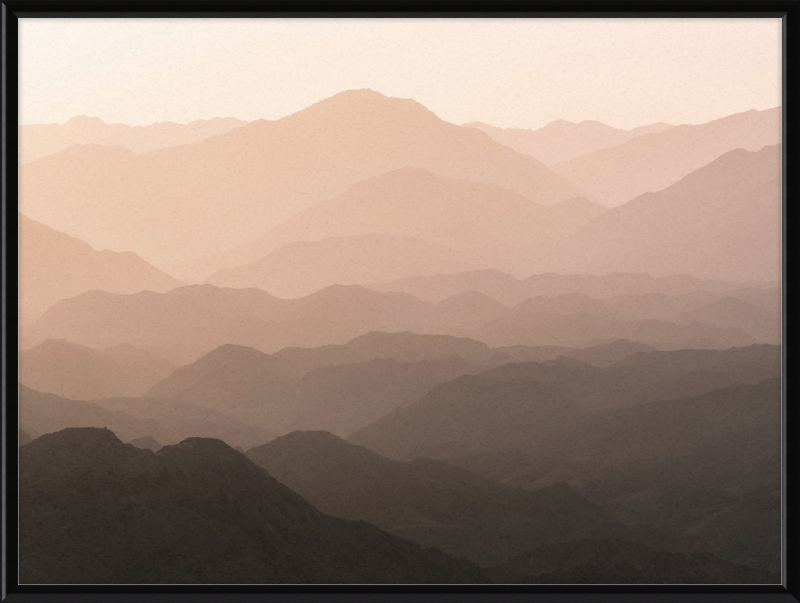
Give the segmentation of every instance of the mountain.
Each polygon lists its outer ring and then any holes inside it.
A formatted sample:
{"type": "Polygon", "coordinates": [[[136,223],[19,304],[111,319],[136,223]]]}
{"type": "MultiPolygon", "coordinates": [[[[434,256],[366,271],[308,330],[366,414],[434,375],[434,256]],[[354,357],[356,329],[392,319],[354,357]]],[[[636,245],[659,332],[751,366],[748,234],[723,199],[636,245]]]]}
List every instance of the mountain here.
{"type": "Polygon", "coordinates": [[[499,128],[479,122],[473,122],[462,125],[480,129],[498,142],[525,154],[533,156],[547,165],[555,164],[566,161],[604,149],[622,144],[639,136],[663,132],[675,126],[663,123],[658,123],[627,130],[612,127],[597,121],[587,120],[577,123],[558,119],[536,130],[517,128],[499,128]]]}
{"type": "Polygon", "coordinates": [[[125,343],[147,350],[180,365],[191,362],[212,349],[226,343],[255,344],[268,341],[273,330],[269,316],[281,311],[284,302],[260,290],[241,290],[221,289],[211,286],[191,286],[175,289],[163,294],[145,292],[129,295],[121,295],[98,291],[93,291],[59,302],[51,308],[24,334],[32,345],[46,339],[65,339],[80,344],[98,348],[110,347],[125,343]]]}
{"type": "Polygon", "coordinates": [[[130,398],[120,398],[97,400],[92,402],[78,401],[36,391],[20,385],[20,423],[25,425],[31,434],[40,435],[68,428],[91,427],[107,427],[117,433],[122,440],[131,442],[150,437],[167,444],[174,444],[188,437],[199,436],[221,439],[233,445],[252,447],[273,439],[275,434],[260,427],[238,421],[224,413],[174,400],[130,398]]]}
{"type": "MultiPolygon", "coordinates": [[[[585,199],[573,198],[548,206],[538,204],[519,194],[496,185],[444,177],[420,168],[406,167],[359,182],[337,197],[319,202],[270,231],[263,239],[265,252],[299,241],[316,242],[331,238],[350,238],[375,233],[426,240],[458,251],[466,256],[481,258],[491,266],[528,273],[527,258],[543,252],[552,244],[578,229],[606,209],[585,199]]],[[[414,276],[436,272],[436,253],[428,251],[432,258],[431,267],[423,266],[414,276]]],[[[374,253],[367,242],[363,242],[365,258],[374,253]]],[[[390,280],[389,268],[386,273],[372,280],[390,280]]],[[[397,250],[405,256],[414,255],[412,251],[397,250]]],[[[229,283],[211,278],[216,285],[229,283]]],[[[473,269],[481,267],[473,260],[473,269]]]]}
{"type": "Polygon", "coordinates": [[[101,348],[127,343],[146,350],[179,364],[187,364],[215,348],[228,343],[252,347],[271,353],[286,347],[312,347],[342,343],[373,331],[400,332],[404,331],[429,332],[441,321],[442,315],[435,307],[412,296],[395,292],[381,293],[358,286],[334,285],[299,299],[288,300],[276,298],[259,289],[218,288],[212,285],[196,285],[176,289],[164,294],[146,292],[130,295],[116,295],[96,290],[58,303],[23,333],[23,348],[35,345],[46,339],[64,339],[92,347],[101,348]]]}
{"type": "Polygon", "coordinates": [[[347,439],[350,443],[366,447],[382,455],[399,460],[409,460],[419,457],[435,458],[457,451],[482,450],[514,450],[520,448],[535,451],[544,451],[558,446],[568,435],[568,426],[586,412],[555,387],[533,381],[502,381],[480,374],[463,376],[437,386],[415,403],[405,408],[398,409],[356,432],[347,439]]]}
{"type": "Polygon", "coordinates": [[[759,341],[776,344],[781,342],[781,314],[777,312],[770,312],[736,297],[725,297],[712,303],[707,306],[688,311],[679,318],[686,322],[702,322],[723,327],[734,327],[750,335],[759,341]]]}
{"type": "Polygon", "coordinates": [[[581,434],[581,429],[598,430],[598,421],[621,415],[596,415],[608,408],[630,406],[638,409],[645,403],[695,396],[733,385],[758,383],[781,375],[780,347],[761,345],[727,350],[684,350],[673,352],[639,352],[608,368],[596,367],[574,360],[569,363],[538,363],[508,364],[474,375],[467,375],[437,386],[413,405],[395,411],[350,436],[348,442],[369,448],[382,455],[401,460],[419,457],[444,458],[475,453],[519,451],[544,457],[568,454],[564,447],[591,437],[581,434]]]}
{"type": "Polygon", "coordinates": [[[661,191],[642,195],[597,217],[565,241],[562,249],[554,251],[555,262],[562,270],[581,269],[592,274],[619,271],[645,272],[658,276],[680,273],[702,278],[717,278],[743,281],[747,280],[780,281],[782,256],[781,149],[779,145],[764,148],[756,152],[737,150],[729,152],[661,191]]]}
{"type": "Polygon", "coordinates": [[[324,515],[242,455],[219,440],[192,438],[154,453],[121,443],[109,429],[71,429],[44,436],[20,449],[20,582],[31,584],[128,584],[132,583],[187,584],[475,583],[483,581],[476,566],[388,534],[365,522],[346,521],[324,515]]]}
{"type": "Polygon", "coordinates": [[[727,446],[726,453],[743,454],[749,447],[758,448],[771,441],[777,453],[780,447],[780,411],[781,387],[779,378],[772,378],[754,384],[744,383],[713,390],[696,396],[647,403],[606,412],[594,428],[583,433],[575,448],[596,460],[600,454],[616,459],[639,460],[645,458],[688,455],[705,451],[718,452],[727,446]]]}
{"type": "Polygon", "coordinates": [[[580,274],[537,273],[522,280],[498,270],[479,270],[458,273],[423,276],[365,285],[369,288],[381,292],[391,291],[405,293],[433,303],[467,292],[479,292],[510,307],[532,297],[555,297],[560,295],[577,293],[596,298],[606,298],[624,295],[662,294],[667,295],[683,295],[699,291],[724,292],[737,296],[744,295],[744,300],[757,305],[768,303],[774,307],[780,307],[778,282],[765,283],[761,281],[747,283],[698,278],[683,274],[656,277],[642,273],[580,274]],[[768,296],[761,302],[755,302],[762,296],[768,296]],[[778,297],[774,297],[776,288],[778,297]],[[771,288],[771,295],[766,289],[771,288]]]}
{"type": "Polygon", "coordinates": [[[39,124],[19,126],[19,149],[21,165],[64,150],[75,145],[96,144],[106,146],[121,146],[138,153],[179,145],[192,143],[226,132],[248,123],[234,118],[215,118],[207,120],[197,120],[184,124],[172,122],[159,122],[146,126],[133,126],[118,123],[110,124],[99,118],[82,115],[70,119],[63,124],[39,124]]]}
{"type": "Polygon", "coordinates": [[[585,313],[529,312],[522,308],[466,333],[469,337],[483,341],[493,347],[522,345],[529,346],[553,346],[582,347],[598,342],[620,339],[631,339],[659,349],[710,348],[724,348],[754,344],[756,340],[738,329],[721,327],[698,322],[679,324],[665,320],[649,319],[626,320],[612,317],[585,313]]]}
{"type": "Polygon", "coordinates": [[[82,241],[19,214],[19,228],[20,317],[23,325],[30,323],[56,302],[88,291],[97,289],[120,293],[132,293],[144,290],[165,291],[182,285],[177,280],[146,262],[132,252],[99,251],[82,241]]]}
{"type": "MultiPolygon", "coordinates": [[[[324,429],[346,436],[397,408],[412,403],[437,384],[481,368],[455,355],[410,363],[376,355],[367,360],[347,362],[361,356],[361,341],[356,340],[353,345],[336,346],[333,350],[315,349],[271,356],[250,348],[228,345],[216,349],[190,365],[178,369],[168,378],[154,386],[146,395],[150,397],[180,400],[225,412],[243,421],[283,433],[297,429],[324,429]],[[342,355],[329,361],[325,359],[337,352],[342,355]]],[[[399,349],[394,355],[404,356],[399,349]]]]}
{"type": "Polygon", "coordinates": [[[384,234],[363,234],[358,236],[334,237],[312,242],[296,242],[288,244],[252,263],[215,272],[207,282],[221,287],[257,287],[281,298],[295,298],[305,296],[332,285],[357,285],[387,279],[404,278],[419,274],[445,272],[486,267],[486,261],[469,256],[439,244],[417,238],[392,236],[384,234]]]}
{"type": "Polygon", "coordinates": [[[471,339],[446,335],[418,334],[407,332],[369,332],[344,344],[323,346],[312,349],[302,348],[285,348],[276,353],[275,357],[285,362],[285,366],[295,375],[300,376],[315,368],[345,364],[360,363],[375,359],[393,359],[401,362],[412,363],[442,359],[447,357],[458,356],[473,364],[481,364],[490,362],[494,356],[494,351],[485,344],[471,339]]]}
{"type": "MultiPolygon", "coordinates": [[[[22,333],[23,349],[50,339],[64,339],[93,348],[105,348],[127,343],[182,366],[218,347],[230,343],[273,353],[287,347],[314,347],[343,343],[374,331],[467,336],[501,348],[518,345],[537,346],[584,347],[619,339],[631,339],[654,347],[670,349],[692,347],[708,348],[750,344],[760,340],[734,327],[687,321],[686,312],[702,309],[720,298],[739,294],[728,283],[720,283],[726,294],[702,295],[697,292],[683,300],[667,296],[622,297],[574,304],[575,296],[552,300],[544,298],[508,310],[479,293],[460,297],[438,306],[401,292],[382,293],[359,286],[333,285],[305,297],[289,300],[276,298],[259,289],[237,289],[200,285],[175,289],[163,294],[144,292],[125,296],[95,290],[58,303],[22,333]],[[587,306],[594,314],[585,315],[587,306]]],[[[639,279],[601,277],[578,279],[563,277],[553,287],[543,283],[540,288],[572,287],[613,291],[618,281],[636,291],[639,279]]],[[[644,288],[718,287],[716,283],[689,279],[683,286],[679,277],[659,280],[643,279],[644,288]]],[[[764,306],[775,303],[775,292],[746,289],[747,297],[764,306]]],[[[769,324],[761,308],[751,303],[754,324],[769,324]]],[[[745,305],[735,315],[720,308],[719,321],[747,315],[745,305]]],[[[529,285],[524,282],[516,291],[522,294],[529,285]]]]}
{"type": "Polygon", "coordinates": [[[606,343],[600,344],[582,349],[570,351],[565,356],[599,367],[608,367],[623,361],[630,356],[636,353],[643,352],[650,352],[655,351],[655,349],[639,342],[622,339],[606,343]]]}
{"type": "Polygon", "coordinates": [[[39,391],[77,400],[88,400],[118,397],[134,397],[142,394],[156,383],[164,379],[176,368],[175,364],[127,344],[123,344],[103,350],[97,350],[62,340],[47,339],[36,347],[20,352],[19,378],[21,383],[39,391]]]}
{"type": "Polygon", "coordinates": [[[367,521],[387,531],[426,546],[435,546],[453,556],[464,556],[483,565],[506,561],[530,547],[531,542],[553,542],[589,534],[599,536],[622,533],[621,528],[603,509],[589,503],[564,484],[557,484],[534,493],[506,486],[441,462],[421,458],[409,463],[386,459],[367,449],[350,444],[324,431],[296,431],[248,451],[247,456],[283,484],[302,496],[322,512],[347,519],[367,521]]]}
{"type": "Polygon", "coordinates": [[[397,292],[409,294],[429,302],[436,303],[460,294],[471,292],[479,293],[507,305],[512,305],[524,300],[529,296],[521,281],[510,274],[494,269],[487,269],[454,273],[412,277],[389,282],[372,283],[364,286],[379,292],[397,292]]]}
{"type": "Polygon", "coordinates": [[[486,569],[496,583],[527,584],[779,584],[781,572],[769,572],[725,561],[709,553],[686,554],[654,550],[643,544],[617,540],[606,541],[583,539],[538,547],[506,563],[486,569]]]}
{"type": "Polygon", "coordinates": [[[544,205],[578,196],[578,191],[567,181],[536,160],[499,144],[480,131],[447,123],[413,100],[389,98],[369,90],[352,90],[338,94],[294,114],[275,121],[258,120],[203,141],[138,154],[121,147],[77,146],[23,166],[20,176],[20,207],[26,215],[79,237],[93,245],[113,249],[131,249],[160,266],[185,266],[182,273],[205,274],[257,260],[266,253],[256,244],[254,248],[241,247],[246,241],[255,241],[284,220],[322,200],[335,197],[362,180],[405,167],[420,167],[439,175],[498,185],[544,205]]]}
{"type": "Polygon", "coordinates": [[[93,403],[74,400],[36,391],[20,384],[19,406],[20,414],[20,424],[25,425],[30,435],[37,438],[42,435],[71,427],[110,427],[123,439],[128,441],[148,435],[154,431],[155,423],[151,421],[142,421],[122,411],[110,410],[93,403]]]}
{"type": "Polygon", "coordinates": [[[769,379],[759,383],[734,385],[694,396],[602,412],[593,422],[573,431],[573,450],[550,463],[534,458],[509,463],[469,460],[464,466],[489,469],[489,473],[520,487],[535,489],[566,479],[579,493],[605,508],[634,531],[646,529],[673,535],[676,550],[711,553],[731,562],[743,564],[775,573],[781,566],[781,380],[769,379]]]}
{"type": "MultiPolygon", "coordinates": [[[[557,172],[572,182],[594,201],[611,206],[620,205],[645,193],[660,191],[732,150],[739,149],[755,152],[766,146],[780,144],[782,134],[781,127],[782,109],[779,107],[762,111],[750,110],[699,125],[680,125],[661,132],[640,136],[618,146],[598,151],[550,166],[557,172]]],[[[773,173],[778,178],[780,171],[773,173]]]]}
{"type": "Polygon", "coordinates": [[[473,330],[476,324],[484,324],[498,319],[508,312],[508,307],[486,295],[472,291],[454,295],[437,303],[433,310],[434,316],[429,328],[436,331],[456,334],[467,333],[473,330]]]}

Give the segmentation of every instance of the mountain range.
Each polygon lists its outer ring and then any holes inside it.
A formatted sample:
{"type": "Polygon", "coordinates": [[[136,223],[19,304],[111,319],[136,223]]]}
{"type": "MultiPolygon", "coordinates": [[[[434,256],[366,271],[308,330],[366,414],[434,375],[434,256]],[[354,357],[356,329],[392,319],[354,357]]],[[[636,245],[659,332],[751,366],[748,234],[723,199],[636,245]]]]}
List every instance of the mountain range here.
{"type": "Polygon", "coordinates": [[[777,107],[762,111],[751,110],[697,125],[680,125],[660,132],[639,136],[619,145],[555,164],[552,168],[579,188],[593,201],[610,206],[617,206],[648,192],[655,192],[663,189],[728,152],[738,149],[755,152],[766,146],[780,144],[782,135],[782,108],[777,107]]]}
{"type": "MultiPolygon", "coordinates": [[[[645,403],[694,396],[732,385],[758,383],[770,378],[777,379],[781,373],[780,347],[762,345],[724,350],[683,350],[672,352],[639,352],[608,368],[592,366],[574,359],[549,363],[511,363],[474,375],[466,375],[437,386],[414,404],[397,410],[353,434],[348,441],[371,449],[390,458],[409,460],[417,457],[446,458],[471,451],[498,452],[513,450],[545,455],[565,453],[560,447],[589,437],[578,435],[580,429],[597,430],[597,412],[606,413],[608,408],[629,406],[639,408],[645,403]]],[[[612,416],[625,416],[621,410],[612,416]]]]}
{"type": "MultiPolygon", "coordinates": [[[[437,268],[442,252],[435,249],[393,251],[393,260],[374,250],[365,236],[378,234],[419,239],[439,244],[459,252],[462,264],[471,264],[463,270],[491,267],[526,274],[532,258],[540,255],[604,211],[603,207],[578,197],[550,205],[536,203],[522,195],[496,185],[445,177],[421,168],[406,167],[359,182],[337,197],[320,202],[294,216],[265,235],[261,251],[266,256],[254,263],[218,272],[207,281],[218,285],[259,286],[271,292],[269,276],[281,266],[275,255],[287,256],[297,263],[293,270],[283,269],[283,278],[289,282],[299,279],[296,272],[311,273],[325,269],[336,276],[335,265],[320,264],[321,257],[304,258],[297,250],[300,243],[321,242],[334,238],[348,240],[363,250],[363,256],[339,257],[333,249],[320,252],[322,259],[333,252],[331,261],[356,267],[367,260],[375,265],[373,281],[398,278],[393,263],[402,260],[408,264],[419,255],[430,257],[430,267],[417,259],[413,269],[406,268],[409,276],[458,271],[437,268]]],[[[363,284],[371,281],[365,274],[360,280],[349,279],[334,281],[340,284],[363,284]]]]}
{"type": "Polygon", "coordinates": [[[218,261],[210,257],[237,248],[264,235],[272,227],[321,200],[337,196],[361,180],[404,167],[420,167],[443,176],[499,185],[539,203],[550,204],[579,196],[574,186],[533,158],[503,146],[477,130],[449,124],[412,100],[394,99],[369,90],[346,91],[277,121],[257,120],[223,134],[193,143],[137,154],[121,147],[76,146],[24,166],[20,174],[20,208],[26,214],[99,247],[131,250],[181,276],[173,267],[195,263],[203,269],[230,267],[257,259],[264,254],[242,250],[218,261]]]}
{"type": "Polygon", "coordinates": [[[247,456],[279,481],[299,494],[324,513],[347,519],[365,520],[391,533],[407,538],[424,546],[435,546],[456,557],[464,556],[485,566],[507,561],[529,548],[531,542],[545,543],[573,539],[582,535],[608,536],[625,534],[625,529],[600,507],[591,504],[565,484],[558,484],[532,492],[506,486],[442,462],[421,458],[408,463],[386,459],[371,451],[348,443],[324,431],[296,431],[248,451],[247,456]]]}
{"type": "Polygon", "coordinates": [[[74,344],[65,340],[46,340],[37,346],[20,353],[19,382],[39,391],[77,400],[89,400],[119,397],[133,397],[141,395],[156,383],[164,379],[176,368],[175,364],[127,344],[122,344],[102,351],[74,344]]]}
{"type": "MultiPolygon", "coordinates": [[[[584,347],[617,339],[631,339],[659,348],[674,349],[685,347],[720,348],[774,341],[779,327],[779,293],[746,290],[743,295],[755,303],[715,304],[722,298],[739,294],[727,288],[724,295],[705,293],[679,300],[661,296],[644,296],[575,304],[575,296],[561,296],[545,303],[532,301],[510,308],[479,294],[461,295],[432,305],[404,292],[381,293],[359,286],[333,285],[305,297],[289,300],[277,298],[259,289],[218,288],[209,284],[178,288],[163,294],[148,292],[124,295],[93,291],[57,303],[22,333],[24,349],[48,339],[63,339],[90,347],[105,348],[127,343],[183,366],[223,344],[235,344],[273,353],[285,347],[312,347],[342,343],[373,331],[464,336],[483,341],[494,347],[523,345],[538,346],[584,347]],[[773,303],[777,308],[764,311],[773,303]]],[[[625,274],[588,280],[601,287],[627,281],[625,274]]],[[[656,285],[665,287],[682,279],[667,279],[656,285]]],[[[577,281],[579,289],[583,279],[566,277],[554,280],[577,281]]],[[[704,288],[705,283],[689,280],[689,284],[704,288]]],[[[652,279],[640,279],[652,287],[652,279]]]]}
{"type": "Polygon", "coordinates": [[[234,118],[215,118],[207,120],[197,120],[184,124],[172,122],[160,122],[145,126],[134,126],[118,123],[107,123],[99,118],[82,115],[70,119],[63,124],[48,124],[20,125],[19,130],[19,163],[23,165],[74,146],[92,144],[107,146],[120,146],[125,147],[137,153],[142,153],[168,147],[191,143],[223,133],[248,123],[234,118]]]}
{"type": "Polygon", "coordinates": [[[266,429],[239,421],[225,413],[205,407],[167,399],[121,398],[94,400],[90,402],[70,399],[36,391],[21,384],[19,401],[20,409],[20,424],[30,436],[38,436],[69,428],[93,427],[110,429],[126,442],[132,442],[150,437],[163,444],[175,444],[189,437],[209,437],[224,440],[232,446],[252,447],[271,440],[276,434],[266,429]]]}
{"type": "Polygon", "coordinates": [[[479,122],[470,122],[462,125],[480,129],[498,142],[525,154],[535,157],[547,165],[556,164],[589,154],[599,150],[619,145],[642,135],[659,133],[675,127],[665,123],[657,123],[627,130],[612,127],[594,120],[586,120],[576,123],[560,119],[549,123],[541,128],[534,130],[519,128],[500,128],[479,122]]]}
{"type": "Polygon", "coordinates": [[[644,194],[597,217],[563,241],[561,248],[554,251],[554,265],[563,271],[603,274],[611,271],[644,272],[656,276],[691,274],[696,277],[736,280],[780,280],[782,262],[781,145],[772,145],[757,151],[735,150],[725,154],[660,191],[644,194]]]}
{"type": "Polygon", "coordinates": [[[162,292],[183,285],[178,280],[149,264],[132,252],[99,251],[82,241],[19,214],[19,306],[21,324],[26,325],[38,318],[47,308],[62,299],[68,298],[90,290],[103,290],[118,293],[132,293],[144,290],[150,290],[162,292]]]}
{"type": "Polygon", "coordinates": [[[476,566],[390,535],[365,522],[343,520],[322,514],[245,457],[219,440],[193,437],[154,452],[121,443],[109,429],[68,429],[38,438],[20,449],[20,583],[25,584],[250,584],[479,583],[485,581],[476,566]]]}

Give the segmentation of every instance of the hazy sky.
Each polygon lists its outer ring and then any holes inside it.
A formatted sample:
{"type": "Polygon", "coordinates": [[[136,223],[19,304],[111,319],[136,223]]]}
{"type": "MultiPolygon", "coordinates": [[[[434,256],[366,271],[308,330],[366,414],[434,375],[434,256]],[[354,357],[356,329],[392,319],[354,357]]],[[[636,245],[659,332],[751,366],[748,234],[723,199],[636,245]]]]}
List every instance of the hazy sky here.
{"type": "Polygon", "coordinates": [[[624,129],[655,122],[700,123],[744,110],[773,108],[781,103],[781,20],[777,19],[20,19],[20,123],[60,123],[82,114],[134,125],[232,116],[247,120],[280,118],[346,89],[370,88],[392,97],[413,98],[449,122],[460,123],[476,120],[503,127],[539,127],[557,118],[573,121],[595,119],[624,129]]]}

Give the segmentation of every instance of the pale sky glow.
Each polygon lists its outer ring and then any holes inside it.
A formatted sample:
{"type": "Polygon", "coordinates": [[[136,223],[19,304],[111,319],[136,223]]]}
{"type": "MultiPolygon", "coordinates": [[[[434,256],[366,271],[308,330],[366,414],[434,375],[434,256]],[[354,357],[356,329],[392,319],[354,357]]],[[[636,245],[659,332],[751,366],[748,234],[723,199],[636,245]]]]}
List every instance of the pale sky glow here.
{"type": "Polygon", "coordinates": [[[450,123],[482,121],[496,126],[538,128],[555,119],[574,121],[595,119],[617,127],[630,128],[655,122],[700,123],[750,109],[765,109],[781,105],[781,20],[777,19],[20,19],[20,120],[23,124],[60,123],[81,114],[133,125],[223,117],[278,119],[346,89],[370,88],[392,97],[413,98],[450,123]]]}

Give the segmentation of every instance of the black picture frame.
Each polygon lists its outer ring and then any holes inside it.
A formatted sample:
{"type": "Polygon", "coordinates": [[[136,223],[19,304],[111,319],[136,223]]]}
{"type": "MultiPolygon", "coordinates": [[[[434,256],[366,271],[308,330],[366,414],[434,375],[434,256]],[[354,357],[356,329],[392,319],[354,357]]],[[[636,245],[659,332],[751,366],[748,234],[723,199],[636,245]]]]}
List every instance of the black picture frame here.
{"type": "Polygon", "coordinates": [[[792,300],[789,270],[794,266],[791,241],[793,211],[800,199],[800,0],[616,0],[551,0],[497,3],[464,1],[457,3],[431,2],[297,1],[134,0],[108,2],[85,0],[2,0],[2,234],[2,393],[2,580],[0,598],[11,603],[65,601],[156,602],[277,601],[289,603],[338,602],[507,602],[678,602],[781,603],[800,602],[800,405],[794,398],[790,376],[794,374],[790,343],[793,323],[788,311],[792,300]],[[695,17],[780,17],[783,22],[783,159],[784,163],[783,372],[784,514],[783,584],[779,586],[598,586],[587,585],[529,586],[303,586],[206,586],[21,586],[17,584],[17,440],[18,352],[17,329],[17,124],[18,60],[17,26],[19,18],[54,17],[254,17],[258,16],[303,17],[573,17],[695,17]]]}

